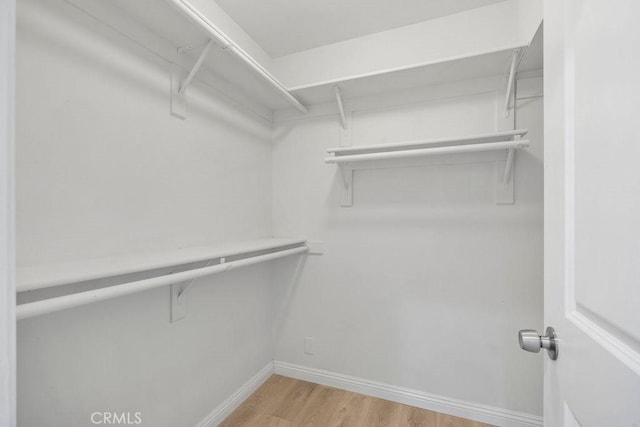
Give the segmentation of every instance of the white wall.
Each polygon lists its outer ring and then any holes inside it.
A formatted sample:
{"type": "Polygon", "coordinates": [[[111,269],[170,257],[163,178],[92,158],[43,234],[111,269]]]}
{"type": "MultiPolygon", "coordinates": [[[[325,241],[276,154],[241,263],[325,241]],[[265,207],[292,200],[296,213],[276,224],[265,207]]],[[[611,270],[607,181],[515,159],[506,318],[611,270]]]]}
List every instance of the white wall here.
{"type": "MultiPolygon", "coordinates": [[[[271,235],[270,124],[251,113],[235,109],[198,81],[189,89],[190,113],[186,122],[169,116],[169,64],[124,38],[118,36],[63,1],[20,0],[18,13],[17,124],[18,261],[21,266],[172,248],[271,235]]],[[[18,420],[22,427],[50,425],[87,426],[92,411],[140,411],[145,425],[156,426],[193,425],[272,359],[270,332],[272,299],[268,285],[269,267],[258,266],[207,279],[190,292],[187,319],[169,324],[169,288],[161,289],[18,322],[18,420]]]]}
{"type": "Polygon", "coordinates": [[[40,3],[30,0],[20,2],[18,53],[18,203],[19,265],[28,265],[131,252],[159,250],[270,234],[270,166],[269,123],[225,104],[219,95],[198,84],[189,93],[190,110],[188,120],[182,121],[169,116],[169,65],[111,33],[99,24],[60,2],[40,3]],[[56,14],[61,7],[74,15],[74,20],[56,14]]]}
{"type": "MultiPolygon", "coordinates": [[[[542,360],[520,351],[516,336],[520,327],[542,327],[542,99],[520,100],[517,111],[517,127],[528,127],[532,148],[518,152],[515,173],[515,206],[496,206],[493,196],[494,168],[486,163],[356,171],[354,179],[354,205],[350,208],[339,207],[340,176],[335,166],[323,164],[326,148],[341,145],[337,115],[323,115],[296,120],[283,120],[275,125],[273,171],[275,234],[300,235],[325,241],[325,255],[308,258],[298,280],[292,280],[292,261],[281,261],[275,277],[279,287],[280,301],[276,331],[275,359],[540,416],[542,412],[542,360]],[[314,337],[314,355],[303,354],[303,337],[314,337]]],[[[350,99],[350,105],[359,105],[353,115],[353,145],[489,132],[501,124],[503,90],[489,91],[480,84],[471,95],[419,101],[418,92],[426,99],[438,90],[427,88],[408,95],[404,104],[382,107],[386,101],[382,97],[367,104],[350,99]]]]}

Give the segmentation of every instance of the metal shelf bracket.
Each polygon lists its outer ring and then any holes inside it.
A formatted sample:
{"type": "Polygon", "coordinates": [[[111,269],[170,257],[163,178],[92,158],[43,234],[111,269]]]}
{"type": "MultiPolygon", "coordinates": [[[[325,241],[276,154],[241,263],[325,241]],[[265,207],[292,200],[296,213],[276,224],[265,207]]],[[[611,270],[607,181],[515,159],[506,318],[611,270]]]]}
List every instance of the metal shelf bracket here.
{"type": "MultiPolygon", "coordinates": [[[[171,304],[171,322],[173,323],[186,317],[187,309],[187,301],[186,294],[193,284],[196,279],[192,279],[184,284],[177,283],[170,286],[171,304]]],[[[213,264],[213,260],[209,260],[203,268],[211,266],[213,264]]],[[[224,264],[226,260],[224,257],[219,259],[219,264],[224,264]]],[[[230,263],[225,271],[228,271],[234,266],[230,263]]]]}
{"type": "MultiPolygon", "coordinates": [[[[184,80],[180,79],[183,75],[182,70],[177,64],[173,64],[172,68],[171,83],[171,114],[175,117],[182,119],[186,119],[187,109],[187,104],[185,94],[187,88],[201,67],[211,49],[214,44],[214,40],[211,38],[204,48],[196,62],[184,80]]],[[[184,47],[178,49],[179,54],[186,53],[187,49],[184,47]]]]}
{"type": "MultiPolygon", "coordinates": [[[[504,161],[497,162],[495,171],[496,175],[496,184],[495,192],[496,204],[501,205],[509,205],[514,204],[514,177],[515,155],[516,149],[511,148],[507,150],[507,155],[504,161]]],[[[513,140],[521,140],[521,135],[516,135],[513,140]]]]}
{"type": "Polygon", "coordinates": [[[338,85],[334,85],[334,91],[339,112],[340,123],[343,130],[346,130],[348,125],[347,126],[347,121],[345,115],[344,107],[340,88],[338,85]]]}
{"type": "Polygon", "coordinates": [[[512,176],[514,160],[515,153],[515,149],[512,148],[508,150],[506,162],[502,178],[502,182],[503,184],[507,184],[511,178],[512,176]]]}
{"type": "Polygon", "coordinates": [[[340,203],[342,207],[349,207],[353,206],[353,168],[347,163],[343,164],[340,164],[338,168],[340,172],[342,179],[343,186],[341,188],[341,203],[340,203]]]}
{"type": "Polygon", "coordinates": [[[188,75],[185,79],[181,84],[179,88],[178,93],[180,95],[184,94],[185,90],[191,82],[202,65],[214,43],[214,42],[211,38],[201,53],[198,59],[188,75]]]}
{"type": "Polygon", "coordinates": [[[518,48],[513,51],[510,65],[507,83],[505,99],[504,106],[504,113],[505,117],[509,117],[510,113],[510,107],[512,95],[515,79],[515,74],[517,70],[517,66],[522,52],[522,48],[518,48]]]}

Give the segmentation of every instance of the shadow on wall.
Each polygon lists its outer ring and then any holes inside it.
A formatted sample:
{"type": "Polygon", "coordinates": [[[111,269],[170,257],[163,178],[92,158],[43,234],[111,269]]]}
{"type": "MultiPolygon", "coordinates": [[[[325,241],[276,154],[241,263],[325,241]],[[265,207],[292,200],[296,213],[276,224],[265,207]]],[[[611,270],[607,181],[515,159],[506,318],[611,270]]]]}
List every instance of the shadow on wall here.
{"type": "Polygon", "coordinates": [[[313,255],[298,256],[296,260],[292,259],[282,259],[274,261],[272,267],[272,285],[274,288],[274,315],[272,329],[272,338],[277,341],[280,333],[287,319],[287,315],[290,311],[289,309],[295,298],[295,294],[308,257],[313,255]],[[280,277],[290,277],[289,282],[277,283],[280,277]],[[275,271],[280,271],[276,278],[275,271]]]}

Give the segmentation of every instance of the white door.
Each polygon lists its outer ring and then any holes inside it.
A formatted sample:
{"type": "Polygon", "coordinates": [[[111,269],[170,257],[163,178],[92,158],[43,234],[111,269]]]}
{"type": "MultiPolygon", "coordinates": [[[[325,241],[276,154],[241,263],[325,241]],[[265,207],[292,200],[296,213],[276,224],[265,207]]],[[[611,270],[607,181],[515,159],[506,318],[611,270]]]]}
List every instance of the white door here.
{"type": "Polygon", "coordinates": [[[559,338],[559,358],[554,362],[545,356],[544,387],[544,426],[640,426],[640,0],[544,0],[545,130],[545,323],[554,327],[559,338]]]}

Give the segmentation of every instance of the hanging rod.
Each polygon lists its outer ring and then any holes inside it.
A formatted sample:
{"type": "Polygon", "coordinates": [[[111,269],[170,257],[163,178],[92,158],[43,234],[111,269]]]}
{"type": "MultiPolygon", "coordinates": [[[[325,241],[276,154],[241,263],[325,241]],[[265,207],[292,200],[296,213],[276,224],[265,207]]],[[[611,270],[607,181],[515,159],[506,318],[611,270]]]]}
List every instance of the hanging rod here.
{"type": "Polygon", "coordinates": [[[124,275],[145,271],[222,258],[236,258],[263,251],[275,251],[287,247],[299,246],[306,243],[304,239],[280,238],[263,238],[248,241],[228,242],[214,245],[186,247],[162,252],[137,253],[115,256],[105,257],[19,268],[17,272],[17,292],[21,292],[124,275]]]}
{"type": "Polygon", "coordinates": [[[517,140],[513,141],[508,141],[477,144],[472,144],[443,147],[439,147],[393,151],[378,152],[363,154],[343,155],[325,158],[325,163],[346,163],[366,161],[418,157],[437,155],[488,151],[492,151],[506,149],[511,149],[524,148],[529,146],[529,140],[517,140]]]}
{"type": "Polygon", "coordinates": [[[21,304],[16,307],[16,314],[18,320],[88,304],[140,292],[189,280],[228,271],[233,268],[237,268],[251,265],[309,251],[309,247],[305,245],[299,247],[247,258],[222,264],[146,279],[131,282],[119,285],[52,298],[30,303],[21,304]]]}
{"type": "Polygon", "coordinates": [[[476,144],[484,144],[492,142],[500,142],[514,140],[514,138],[522,137],[528,133],[528,129],[520,129],[462,136],[446,137],[433,139],[398,142],[384,143],[372,145],[361,145],[341,147],[337,147],[326,149],[327,153],[333,153],[337,155],[356,154],[365,154],[368,152],[376,152],[406,149],[411,149],[426,148],[437,145],[444,146],[450,146],[476,144]]]}
{"type": "Polygon", "coordinates": [[[214,39],[222,45],[223,49],[230,51],[267,81],[292,104],[299,110],[305,114],[309,110],[283,86],[279,81],[242,49],[233,42],[205,16],[186,0],[166,0],[201,27],[214,39]]]}

